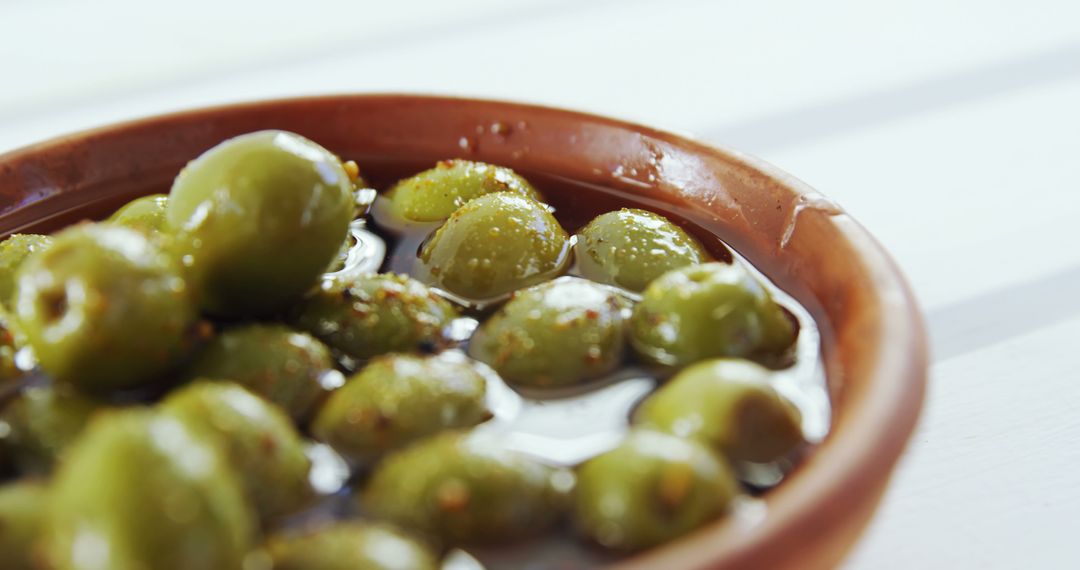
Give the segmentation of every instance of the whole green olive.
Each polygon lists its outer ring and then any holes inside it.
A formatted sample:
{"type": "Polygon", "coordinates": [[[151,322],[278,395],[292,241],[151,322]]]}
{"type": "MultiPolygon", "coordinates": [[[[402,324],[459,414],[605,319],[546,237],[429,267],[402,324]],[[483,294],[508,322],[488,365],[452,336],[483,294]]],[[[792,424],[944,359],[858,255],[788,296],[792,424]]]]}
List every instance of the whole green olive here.
{"type": "Polygon", "coordinates": [[[162,194],[154,194],[137,198],[127,203],[111,215],[106,221],[110,223],[127,227],[139,231],[152,238],[159,237],[168,233],[166,217],[166,212],[169,200],[169,196],[162,194]]]}
{"type": "Polygon", "coordinates": [[[386,194],[396,215],[409,221],[432,222],[444,220],[471,199],[495,192],[513,192],[540,202],[543,198],[536,189],[511,169],[484,163],[461,160],[445,160],[437,163],[435,167],[398,182],[386,194]]]}
{"type": "Polygon", "coordinates": [[[716,359],[700,362],[683,370],[643,402],[635,412],[635,423],[679,436],[699,439],[733,459],[761,462],[773,461],[788,453],[802,442],[801,415],[796,407],[769,385],[770,371],[753,362],[736,359],[716,359]]]}
{"type": "Polygon", "coordinates": [[[195,288],[201,292],[202,306],[208,313],[225,316],[265,315],[280,310],[315,284],[344,241],[355,208],[351,181],[337,156],[299,135],[280,131],[262,131],[233,138],[207,151],[183,169],[174,182],[166,211],[169,230],[175,235],[176,251],[183,261],[195,288]]]}
{"type": "Polygon", "coordinates": [[[541,388],[571,386],[611,372],[618,367],[624,353],[624,301],[608,287],[573,277],[565,277],[519,291],[493,316],[483,323],[470,342],[470,354],[493,367],[507,382],[515,385],[541,388]]]}
{"type": "Polygon", "coordinates": [[[194,358],[185,374],[186,379],[210,378],[233,381],[285,409],[295,421],[305,422],[328,391],[340,384],[341,376],[334,369],[334,361],[329,349],[315,338],[281,325],[269,324],[250,324],[226,330],[215,336],[194,358]]]}
{"type": "Polygon", "coordinates": [[[197,381],[170,395],[161,405],[161,411],[177,418],[195,433],[201,434],[220,447],[237,473],[261,520],[268,521],[298,510],[314,497],[308,478],[312,463],[305,454],[303,440],[284,411],[236,384],[229,382],[197,381]]]}
{"type": "Polygon", "coordinates": [[[154,383],[187,352],[197,315],[186,283],[173,259],[135,230],[101,224],[85,224],[62,231],[55,236],[52,246],[27,260],[19,271],[15,318],[18,327],[32,347],[43,369],[59,383],[76,387],[88,392],[102,393],[154,383]]]}
{"type": "Polygon", "coordinates": [[[630,551],[645,549],[683,535],[719,517],[738,493],[739,487],[729,466],[708,448],[697,442],[655,432],[634,430],[618,448],[591,459],[579,468],[575,510],[577,527],[587,536],[601,545],[615,550],[630,551]]]}
{"type": "Polygon", "coordinates": [[[326,284],[306,297],[297,307],[293,321],[296,326],[319,338],[335,349],[354,359],[364,360],[390,352],[414,352],[424,347],[440,345],[442,338],[442,330],[458,315],[453,306],[421,283],[404,275],[391,274],[349,276],[326,284]]]}
{"type": "Polygon", "coordinates": [[[69,390],[47,386],[28,386],[0,412],[0,419],[9,426],[6,438],[13,459],[21,472],[36,475],[47,475],[69,446],[80,435],[92,416],[97,412],[105,408],[105,403],[69,390]]]}
{"type": "Polygon", "coordinates": [[[11,310],[16,289],[16,275],[18,270],[29,256],[46,249],[52,244],[52,238],[46,235],[32,234],[14,234],[0,242],[0,307],[11,310]]]}
{"type": "Polygon", "coordinates": [[[491,418],[491,413],[486,404],[486,383],[484,378],[467,359],[444,354],[437,356],[386,355],[373,361],[330,396],[318,413],[312,425],[312,433],[344,456],[358,462],[369,461],[406,444],[449,428],[470,427],[491,418]]]}
{"type": "Polygon", "coordinates": [[[662,216],[645,210],[625,208],[598,216],[579,232],[575,248],[577,264],[581,275],[594,281],[616,285],[632,291],[642,291],[652,281],[669,270],[708,261],[709,257],[698,242],[683,230],[662,216]]]}
{"type": "Polygon", "coordinates": [[[498,444],[478,434],[448,432],[424,440],[389,456],[379,463],[365,487],[362,497],[364,507],[375,516],[436,537],[449,544],[468,543],[497,543],[542,533],[560,517],[566,496],[573,484],[573,476],[568,472],[551,468],[521,454],[501,448],[498,444]]]}
{"type": "Polygon", "coordinates": [[[46,551],[53,570],[85,570],[93,568],[116,570],[152,569],[159,570],[222,569],[240,568],[251,547],[255,529],[254,518],[235,473],[219,450],[174,417],[145,410],[105,412],[93,420],[84,435],[73,445],[53,481],[46,524],[46,551]]]}
{"type": "Polygon", "coordinates": [[[767,289],[742,266],[715,262],[672,270],[653,281],[645,290],[641,302],[635,307],[631,321],[631,344],[640,356],[647,361],[663,365],[682,366],[707,358],[727,356],[744,357],[774,356],[787,350],[794,341],[796,331],[784,312],[773,300],[767,289]]]}
{"type": "Polygon", "coordinates": [[[48,496],[45,485],[32,479],[18,482],[0,486],[0,562],[5,570],[32,570],[42,568],[43,564],[40,541],[43,533],[44,516],[47,506],[48,496]]]}
{"type": "Polygon", "coordinates": [[[440,568],[439,558],[430,545],[391,526],[384,524],[348,521],[310,529],[297,534],[279,534],[268,539],[267,546],[273,565],[273,570],[435,570],[440,568]]]}
{"type": "Polygon", "coordinates": [[[482,300],[494,297],[553,278],[565,270],[569,260],[569,237],[548,210],[532,199],[512,192],[496,192],[473,199],[455,211],[424,246],[420,254],[421,267],[432,283],[452,293],[471,300],[482,300]]]}

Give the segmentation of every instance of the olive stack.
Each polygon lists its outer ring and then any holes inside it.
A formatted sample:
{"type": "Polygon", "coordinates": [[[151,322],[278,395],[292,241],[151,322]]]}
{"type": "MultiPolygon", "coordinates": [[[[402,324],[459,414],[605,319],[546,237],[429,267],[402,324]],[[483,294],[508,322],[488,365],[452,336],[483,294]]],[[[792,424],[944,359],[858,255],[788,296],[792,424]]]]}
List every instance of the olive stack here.
{"type": "Polygon", "coordinates": [[[0,415],[0,559],[4,568],[54,570],[438,568],[451,548],[513,543],[564,527],[613,554],[640,551],[692,531],[722,516],[743,491],[732,465],[770,462],[789,456],[804,443],[800,412],[772,386],[773,368],[789,365],[798,327],[742,262],[715,261],[693,237],[661,215],[634,208],[604,213],[570,236],[538,190],[509,168],[454,159],[398,182],[376,199],[382,228],[424,232],[406,274],[345,270],[374,197],[354,165],[295,133],[262,130],[225,141],[185,166],[168,194],[136,198],[103,222],[74,225],[51,236],[19,234],[0,242],[0,384],[8,396],[0,415]],[[653,371],[664,383],[635,407],[628,435],[616,446],[576,466],[553,465],[504,445],[491,429],[491,379],[532,395],[600,386],[629,361],[653,371]],[[350,468],[345,509],[317,509],[329,492],[312,483],[314,442],[331,447],[350,468]],[[471,319],[475,326],[462,339],[454,324],[471,319]]]}

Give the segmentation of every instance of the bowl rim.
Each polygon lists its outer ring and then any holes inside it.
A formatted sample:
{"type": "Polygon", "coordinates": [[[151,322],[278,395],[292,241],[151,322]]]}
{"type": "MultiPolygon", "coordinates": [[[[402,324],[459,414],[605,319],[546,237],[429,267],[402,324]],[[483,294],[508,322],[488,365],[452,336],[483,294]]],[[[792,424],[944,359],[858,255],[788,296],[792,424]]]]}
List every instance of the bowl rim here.
{"type": "MultiPolygon", "coordinates": [[[[730,516],[681,538],[618,563],[621,568],[683,568],[760,566],[763,561],[796,568],[795,557],[774,553],[779,544],[810,548],[820,541],[835,551],[825,558],[824,567],[838,562],[868,519],[917,422],[925,396],[928,354],[924,323],[916,298],[893,259],[868,231],[842,211],[809,213],[830,226],[857,256],[856,262],[868,277],[875,313],[869,317],[875,336],[871,354],[866,355],[866,381],[842,426],[834,419],[827,437],[780,486],[766,494],[768,515],[757,521],[736,521],[730,516]],[[847,533],[846,538],[836,538],[837,533],[847,533]]],[[[816,200],[821,196],[810,186],[762,159],[688,136],[604,116],[543,105],[467,97],[392,93],[348,93],[267,99],[194,108],[103,125],[51,138],[0,154],[0,169],[42,153],[57,152],[69,143],[113,135],[132,129],[210,116],[289,105],[399,101],[407,104],[484,105],[506,111],[518,110],[551,114],[643,135],[747,169],[765,177],[794,198],[816,200]]],[[[5,208],[0,219],[7,218],[12,210],[5,208]]],[[[15,212],[41,199],[20,205],[15,212]]],[[[811,308],[816,320],[822,317],[811,308]]]]}

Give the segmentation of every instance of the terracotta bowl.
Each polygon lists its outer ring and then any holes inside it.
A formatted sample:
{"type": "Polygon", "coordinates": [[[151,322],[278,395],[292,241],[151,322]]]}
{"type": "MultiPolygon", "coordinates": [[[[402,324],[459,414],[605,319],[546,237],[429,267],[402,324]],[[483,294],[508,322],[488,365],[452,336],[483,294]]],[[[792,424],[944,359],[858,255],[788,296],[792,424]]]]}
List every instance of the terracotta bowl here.
{"type": "Polygon", "coordinates": [[[348,95],[263,102],[205,109],[130,122],[52,140],[0,156],[0,233],[53,230],[80,217],[102,215],[136,195],[165,191],[184,163],[227,137],[272,127],[298,132],[349,158],[407,159],[428,162],[455,156],[498,163],[522,170],[545,173],[641,195],[691,212],[809,309],[822,330],[823,355],[835,413],[830,435],[784,483],[764,496],[767,510],[759,521],[724,519],[690,536],[623,562],[624,568],[823,568],[837,566],[868,522],[916,422],[923,397],[927,367],[925,335],[917,304],[894,263],[876,241],[841,209],[793,177],[757,159],[666,132],[591,115],[528,105],[463,99],[394,95],[348,95]]]}

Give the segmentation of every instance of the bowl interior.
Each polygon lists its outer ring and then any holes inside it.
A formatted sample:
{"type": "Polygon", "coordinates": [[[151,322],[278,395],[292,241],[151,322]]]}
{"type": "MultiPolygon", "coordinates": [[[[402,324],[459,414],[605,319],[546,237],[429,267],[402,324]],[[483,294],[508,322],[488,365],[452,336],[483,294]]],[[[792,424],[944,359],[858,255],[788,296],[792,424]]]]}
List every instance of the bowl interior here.
{"type": "Polygon", "coordinates": [[[655,568],[737,567],[830,567],[840,560],[867,521],[914,426],[922,400],[927,365],[924,332],[915,301],[894,264],[876,242],[841,209],[794,178],[758,160],[653,129],[595,116],[535,106],[461,99],[394,95],[345,96],[263,102],[206,109],[130,122],[48,141],[0,156],[0,233],[50,231],[87,216],[103,216],[134,196],[165,191],[186,162],[226,138],[255,130],[277,128],[297,132],[360,164],[367,175],[383,182],[450,156],[492,162],[524,171],[633,194],[640,200],[676,208],[722,238],[811,311],[822,332],[823,355],[833,406],[831,435],[778,487],[765,496],[765,509],[757,516],[723,520],[679,541],[627,560],[626,567],[655,568]]]}

